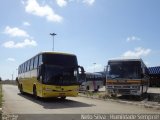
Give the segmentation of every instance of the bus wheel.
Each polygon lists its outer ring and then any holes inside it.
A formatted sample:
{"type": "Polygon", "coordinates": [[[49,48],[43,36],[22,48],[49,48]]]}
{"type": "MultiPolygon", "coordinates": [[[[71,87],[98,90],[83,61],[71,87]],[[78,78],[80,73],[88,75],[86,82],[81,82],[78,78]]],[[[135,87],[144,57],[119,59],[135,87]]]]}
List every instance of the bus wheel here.
{"type": "Polygon", "coordinates": [[[34,86],[33,89],[33,96],[37,99],[38,98],[37,93],[36,86],[34,86]]]}
{"type": "Polygon", "coordinates": [[[87,86],[86,90],[89,91],[89,86],[87,86]]]}
{"type": "Polygon", "coordinates": [[[98,89],[94,89],[94,92],[98,92],[98,89]]]}
{"type": "Polygon", "coordinates": [[[99,88],[99,86],[96,87],[98,88],[93,91],[98,92],[99,88]]]}
{"type": "Polygon", "coordinates": [[[20,93],[23,94],[24,94],[23,87],[21,83],[20,88],[20,93]]]}
{"type": "Polygon", "coordinates": [[[66,98],[66,96],[64,96],[60,98],[62,99],[60,100],[65,100],[66,98]]]}

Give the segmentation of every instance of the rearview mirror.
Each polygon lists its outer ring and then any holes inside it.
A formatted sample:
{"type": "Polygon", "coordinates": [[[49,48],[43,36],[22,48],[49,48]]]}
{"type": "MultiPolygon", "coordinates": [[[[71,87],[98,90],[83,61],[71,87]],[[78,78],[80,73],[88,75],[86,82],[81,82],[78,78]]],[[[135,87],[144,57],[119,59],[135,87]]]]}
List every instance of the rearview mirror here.
{"type": "Polygon", "coordinates": [[[86,77],[84,69],[82,66],[78,66],[79,70],[80,68],[79,78],[79,82],[80,84],[85,81],[86,77]]]}

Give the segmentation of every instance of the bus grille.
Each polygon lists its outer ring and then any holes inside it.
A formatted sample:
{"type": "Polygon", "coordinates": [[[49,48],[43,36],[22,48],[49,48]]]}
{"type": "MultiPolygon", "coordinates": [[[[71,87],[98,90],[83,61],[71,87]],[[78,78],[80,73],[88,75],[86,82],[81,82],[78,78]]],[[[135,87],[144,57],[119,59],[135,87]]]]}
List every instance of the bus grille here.
{"type": "Polygon", "coordinates": [[[130,94],[130,90],[126,89],[120,89],[117,91],[121,94],[130,94]]]}

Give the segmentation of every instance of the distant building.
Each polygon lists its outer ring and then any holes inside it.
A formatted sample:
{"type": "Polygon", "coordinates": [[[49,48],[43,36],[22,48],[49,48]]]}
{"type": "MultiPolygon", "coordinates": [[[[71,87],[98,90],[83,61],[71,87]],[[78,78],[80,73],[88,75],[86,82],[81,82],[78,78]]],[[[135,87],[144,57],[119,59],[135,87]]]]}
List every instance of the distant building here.
{"type": "Polygon", "coordinates": [[[157,67],[148,67],[150,78],[150,87],[160,87],[160,66],[155,66],[157,67]]]}

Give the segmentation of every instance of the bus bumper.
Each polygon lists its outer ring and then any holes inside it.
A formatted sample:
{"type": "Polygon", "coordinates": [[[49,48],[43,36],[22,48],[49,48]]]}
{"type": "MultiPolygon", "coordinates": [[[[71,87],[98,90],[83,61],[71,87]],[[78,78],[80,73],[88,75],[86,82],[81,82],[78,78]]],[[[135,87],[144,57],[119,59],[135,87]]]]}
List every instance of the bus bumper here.
{"type": "Polygon", "coordinates": [[[125,88],[126,86],[107,86],[106,89],[108,92],[108,93],[113,94],[129,95],[137,95],[138,96],[142,94],[143,93],[140,87],[141,86],[127,86],[129,88],[125,88]]]}
{"type": "Polygon", "coordinates": [[[74,97],[78,96],[78,91],[74,91],[64,92],[59,92],[47,91],[43,91],[42,96],[43,98],[56,97],[74,97]]]}

